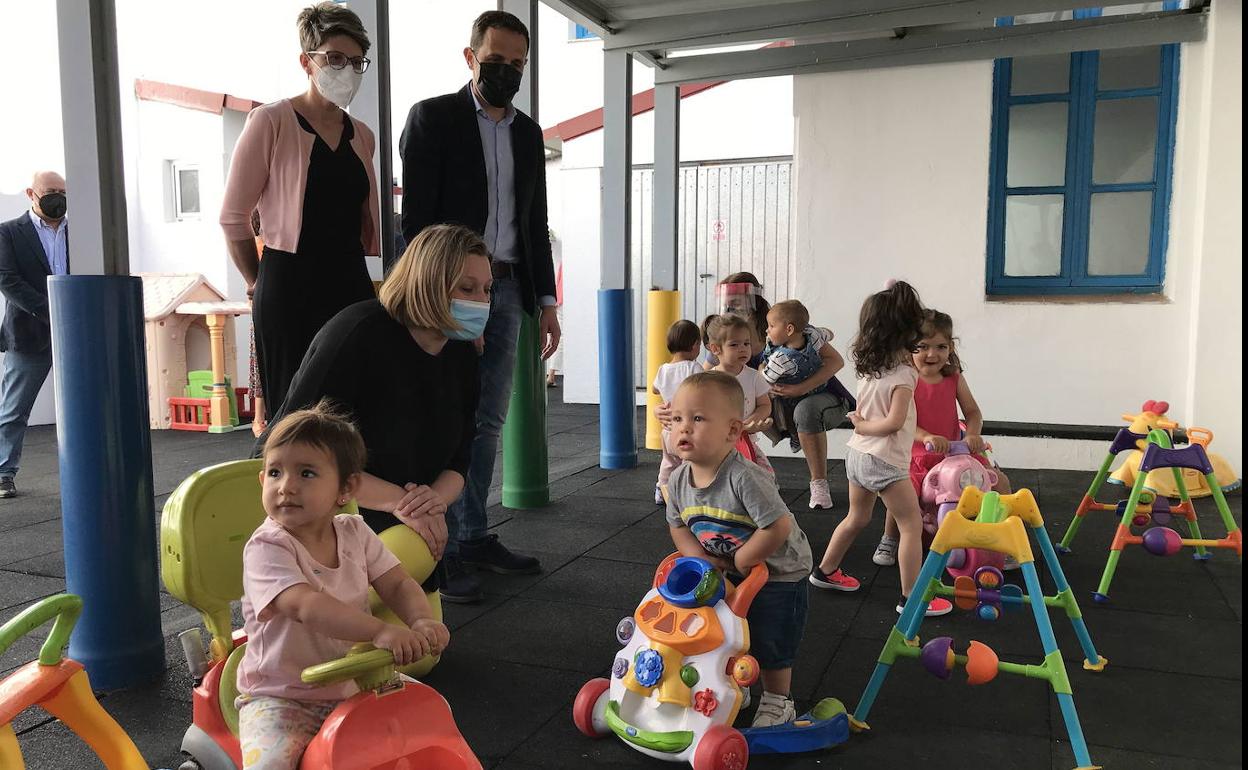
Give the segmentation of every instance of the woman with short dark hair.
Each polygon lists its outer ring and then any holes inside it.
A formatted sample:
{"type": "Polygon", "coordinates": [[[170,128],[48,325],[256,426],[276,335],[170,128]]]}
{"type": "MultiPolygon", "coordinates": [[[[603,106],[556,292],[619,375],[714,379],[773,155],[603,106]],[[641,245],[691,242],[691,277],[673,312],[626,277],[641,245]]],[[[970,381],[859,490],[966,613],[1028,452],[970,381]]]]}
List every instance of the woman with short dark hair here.
{"type": "Polygon", "coordinates": [[[379,197],[372,159],[376,144],[371,129],[345,113],[368,67],[369,38],[357,14],[340,4],[325,1],[304,9],[298,16],[299,61],[308,78],[307,89],[299,95],[254,108],[237,143],[230,166],[220,218],[231,256],[253,295],[253,317],[260,382],[269,413],[276,412],[311,341],[321,327],[341,309],[375,295],[364,257],[379,254],[379,197]],[[252,210],[258,210],[264,246],[260,261],[249,222],[252,210]]]}

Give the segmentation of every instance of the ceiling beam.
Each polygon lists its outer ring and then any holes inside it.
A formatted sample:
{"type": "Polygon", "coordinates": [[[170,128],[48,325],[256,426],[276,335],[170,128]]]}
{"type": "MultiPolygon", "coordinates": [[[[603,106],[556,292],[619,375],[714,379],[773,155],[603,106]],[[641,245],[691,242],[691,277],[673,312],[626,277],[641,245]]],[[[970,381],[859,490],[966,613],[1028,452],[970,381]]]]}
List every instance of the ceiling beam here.
{"type": "Polygon", "coordinates": [[[632,21],[659,17],[709,13],[719,13],[744,8],[781,5],[794,2],[794,0],[650,0],[646,2],[631,2],[612,9],[611,18],[614,22],[632,21]]]}
{"type": "Polygon", "coordinates": [[[665,69],[655,71],[655,84],[698,82],[865,69],[1140,46],[1204,40],[1207,16],[1199,12],[1169,12],[1125,15],[1081,20],[974,29],[947,29],[913,30],[904,36],[759,49],[748,51],[662,59],[665,69]]]}
{"type": "Polygon", "coordinates": [[[586,28],[605,40],[614,30],[608,21],[608,14],[598,3],[591,0],[541,0],[542,3],[557,11],[568,19],[586,28]]]}
{"type": "Polygon", "coordinates": [[[685,15],[613,21],[614,32],[603,41],[606,49],[671,49],[715,46],[768,41],[797,36],[808,38],[838,34],[944,24],[975,23],[990,26],[998,17],[1061,11],[1103,4],[1102,0],[844,0],[830,4],[825,0],[791,2],[685,15]]]}

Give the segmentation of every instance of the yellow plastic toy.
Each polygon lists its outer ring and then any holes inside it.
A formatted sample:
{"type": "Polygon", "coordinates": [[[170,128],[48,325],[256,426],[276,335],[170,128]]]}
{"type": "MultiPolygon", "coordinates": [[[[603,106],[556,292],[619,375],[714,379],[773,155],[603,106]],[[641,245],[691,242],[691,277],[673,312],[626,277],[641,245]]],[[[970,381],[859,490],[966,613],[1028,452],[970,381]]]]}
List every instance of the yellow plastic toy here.
{"type": "Polygon", "coordinates": [[[25,765],[11,722],[26,708],[37,705],[66,725],[88,745],[108,770],[149,770],[147,764],[132,741],[112,717],[105,712],[93,694],[86,671],[81,664],[61,655],[82,609],[82,598],[71,594],[62,594],[46,598],[25,610],[0,627],[0,655],[17,640],[55,617],[54,627],[41,648],[38,659],[20,667],[0,683],[0,767],[4,770],[23,770],[25,765]]]}
{"type": "MultiPolygon", "coordinates": [[[[1135,442],[1137,448],[1126,453],[1123,464],[1107,478],[1106,482],[1129,488],[1133,487],[1148,434],[1152,429],[1175,430],[1179,428],[1179,424],[1167,418],[1168,403],[1163,401],[1147,401],[1138,414],[1124,414],[1122,419],[1130,423],[1128,430],[1142,437],[1135,442]]],[[[1189,442],[1203,446],[1214,471],[1214,476],[1223,493],[1238,490],[1242,485],[1242,481],[1230,464],[1221,456],[1207,451],[1214,437],[1213,432],[1205,428],[1192,426],[1186,430],[1189,442]]],[[[1148,474],[1144,488],[1153,493],[1170,499],[1181,496],[1170,469],[1156,469],[1148,474]]],[[[1189,496],[1194,498],[1211,496],[1212,492],[1206,478],[1194,469],[1182,469],[1183,480],[1189,496]]]]}

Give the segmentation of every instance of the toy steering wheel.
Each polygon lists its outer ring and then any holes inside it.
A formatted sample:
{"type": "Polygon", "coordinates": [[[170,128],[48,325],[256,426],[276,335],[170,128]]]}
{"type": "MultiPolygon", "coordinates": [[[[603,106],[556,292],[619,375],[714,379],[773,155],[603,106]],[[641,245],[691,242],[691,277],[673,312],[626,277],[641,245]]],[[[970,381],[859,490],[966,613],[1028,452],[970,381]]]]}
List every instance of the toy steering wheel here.
{"type": "MultiPolygon", "coordinates": [[[[742,582],[734,586],[730,581],[725,581],[726,594],[724,599],[731,611],[739,617],[745,618],[754,598],[768,580],[769,572],[765,564],[761,562],[754,566],[742,582]]],[[[666,557],[657,567],[652,585],[657,588],[666,581],[667,577],[677,560],[683,556],[680,552],[675,552],[666,557]]]]}
{"type": "Polygon", "coordinates": [[[361,690],[372,690],[397,682],[398,677],[395,671],[393,654],[390,650],[378,649],[371,644],[362,643],[354,645],[345,657],[305,668],[301,674],[302,681],[307,684],[323,686],[354,679],[361,690]]]}

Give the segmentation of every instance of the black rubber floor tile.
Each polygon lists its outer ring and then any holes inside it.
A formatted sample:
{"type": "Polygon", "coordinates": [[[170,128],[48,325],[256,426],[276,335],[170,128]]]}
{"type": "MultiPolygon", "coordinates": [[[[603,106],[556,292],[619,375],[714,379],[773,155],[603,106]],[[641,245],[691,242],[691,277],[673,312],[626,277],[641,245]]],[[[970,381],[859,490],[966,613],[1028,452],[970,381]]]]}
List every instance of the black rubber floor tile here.
{"type": "Polygon", "coordinates": [[[15,498],[0,501],[0,537],[7,532],[32,525],[59,519],[61,515],[59,493],[52,493],[35,496],[28,494],[24,493],[15,498]]]}
{"type": "MultiPolygon", "coordinates": [[[[1231,763],[1213,762],[1187,757],[1148,753],[1098,745],[1089,745],[1089,752],[1093,762],[1106,768],[1129,768],[1133,770],[1234,770],[1243,767],[1239,762],[1231,763]]],[[[1062,742],[1055,746],[1052,770],[1069,770],[1076,767],[1076,761],[1068,743],[1062,742]]]]}
{"type": "Polygon", "coordinates": [[[556,553],[583,553],[628,527],[629,523],[577,522],[566,517],[516,517],[492,530],[508,548],[524,553],[540,551],[556,553]]]}
{"type": "Polygon", "coordinates": [[[11,563],[4,570],[27,574],[65,579],[65,567],[63,553],[59,550],[11,563]]]}
{"type": "Polygon", "coordinates": [[[512,596],[523,594],[546,580],[577,558],[574,554],[532,550],[526,550],[525,554],[538,558],[543,572],[532,575],[504,575],[476,568],[474,573],[480,582],[485,593],[512,596]]]}
{"type": "Polygon", "coordinates": [[[608,670],[618,648],[614,630],[622,615],[617,609],[570,605],[518,597],[509,600],[480,619],[463,627],[452,639],[452,644],[465,651],[465,655],[479,656],[485,659],[546,667],[589,674],[608,670]]]}
{"type": "Polygon", "coordinates": [[[615,609],[621,611],[621,617],[631,613],[650,589],[657,565],[647,565],[585,557],[581,556],[523,592],[523,598],[615,609]]]}
{"type": "MultiPolygon", "coordinates": [[[[1109,659],[1111,664],[1160,672],[1242,679],[1242,625],[1237,619],[1215,620],[1137,612],[1107,611],[1084,615],[1099,655],[1109,659]],[[1140,639],[1148,639],[1149,643],[1141,644],[1140,639]]],[[[1059,643],[1068,658],[1080,649],[1068,622],[1059,622],[1055,616],[1054,623],[1059,643]]]]}
{"type": "Polygon", "coordinates": [[[661,514],[656,510],[655,514],[628,527],[617,532],[609,538],[589,551],[586,556],[607,560],[630,562],[656,568],[660,561],[675,550],[671,537],[670,530],[661,514]]]}
{"type": "MultiPolygon", "coordinates": [[[[841,763],[831,767],[860,768],[1008,768],[1015,770],[1050,770],[1052,742],[1046,735],[1036,735],[1026,730],[1044,727],[1043,718],[1032,720],[1008,718],[1001,714],[1002,707],[1026,712],[1033,703],[1033,698],[965,696],[950,693],[943,698],[916,698],[928,707],[889,717],[872,715],[870,732],[851,734],[850,740],[838,750],[837,757],[841,763]],[[977,716],[983,717],[978,724],[964,725],[955,720],[973,719],[977,716]],[[987,725],[1010,726],[1003,730],[992,729],[987,725]],[[1008,729],[1016,724],[1027,729],[1008,729]]],[[[894,698],[904,700],[908,694],[894,691],[894,698]]],[[[950,687],[966,687],[950,683],[950,687]]]]}
{"type": "Polygon", "coordinates": [[[449,702],[458,727],[471,748],[487,766],[510,754],[543,725],[561,712],[567,713],[571,725],[570,705],[576,691],[588,677],[582,674],[557,670],[537,665],[528,665],[496,659],[476,649],[459,655],[447,655],[423,681],[438,690],[449,702]]]}
{"type": "MultiPolygon", "coordinates": [[[[1072,679],[1074,697],[1087,742],[1135,752],[1235,764],[1242,763],[1242,682],[1238,680],[1189,676],[1127,668],[1115,668],[1112,662],[1103,674],[1072,679]]],[[[1061,734],[1061,718],[1054,700],[1049,710],[1055,737],[1061,734]]],[[[1175,655],[1183,655],[1182,644],[1172,647],[1175,655]]]]}
{"type": "Polygon", "coordinates": [[[457,633],[463,628],[469,624],[477,621],[487,614],[496,610],[513,597],[498,593],[486,593],[480,602],[469,604],[464,604],[442,601],[443,621],[452,634],[452,645],[456,644],[458,638],[457,633]]]}
{"type": "Polygon", "coordinates": [[[63,578],[49,577],[5,571],[0,571],[0,616],[11,616],[21,611],[37,600],[50,595],[65,591],[65,582],[63,578]]]}
{"type": "MultiPolygon", "coordinates": [[[[58,519],[33,524],[5,532],[0,539],[0,568],[35,556],[62,551],[62,522],[58,519]]],[[[0,604],[0,607],[9,605],[0,604]]]]}

